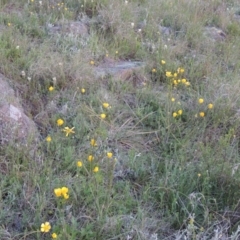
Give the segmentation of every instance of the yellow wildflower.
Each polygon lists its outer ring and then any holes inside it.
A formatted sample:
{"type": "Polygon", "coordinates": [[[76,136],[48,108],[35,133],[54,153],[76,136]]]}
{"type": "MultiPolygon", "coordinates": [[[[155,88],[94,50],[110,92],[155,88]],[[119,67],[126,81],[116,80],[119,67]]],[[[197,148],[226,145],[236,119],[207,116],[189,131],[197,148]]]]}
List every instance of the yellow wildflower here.
{"type": "Polygon", "coordinates": [[[62,187],[61,189],[61,193],[64,197],[65,194],[68,194],[69,189],[66,187],[62,187]]]}
{"type": "Polygon", "coordinates": [[[172,73],[169,71],[167,71],[166,74],[167,77],[172,77],[172,73]]]}
{"type": "Polygon", "coordinates": [[[186,86],[190,86],[190,82],[187,81],[185,84],[186,86]]]}
{"type": "Polygon", "coordinates": [[[50,86],[49,89],[50,92],[54,90],[54,87],[52,86],[50,86]]]}
{"type": "Polygon", "coordinates": [[[106,117],[106,114],[102,113],[101,115],[100,113],[100,117],[103,119],[107,118],[106,117]]]}
{"type": "Polygon", "coordinates": [[[52,140],[51,136],[47,136],[46,140],[47,142],[51,142],[52,140]]]}
{"type": "Polygon", "coordinates": [[[90,62],[91,65],[94,65],[94,61],[92,59],[90,62]]]}
{"type": "Polygon", "coordinates": [[[52,233],[52,235],[51,235],[53,239],[56,239],[57,238],[57,234],[56,233],[52,233]]]}
{"type": "Polygon", "coordinates": [[[179,73],[184,73],[185,69],[184,71],[184,68],[178,68],[177,71],[179,73]]]}
{"type": "Polygon", "coordinates": [[[161,59],[161,63],[162,65],[166,64],[166,61],[162,60],[161,59]]]}
{"type": "Polygon", "coordinates": [[[200,103],[198,104],[202,104],[204,101],[204,99],[203,98],[199,98],[198,102],[200,103]]]}
{"type": "Polygon", "coordinates": [[[73,134],[76,133],[72,130],[76,127],[68,128],[70,127],[66,127],[62,130],[66,133],[66,137],[68,137],[69,134],[73,134]]]}
{"type": "Polygon", "coordinates": [[[177,80],[173,80],[173,84],[176,85],[178,84],[178,81],[177,80]]]}
{"type": "Polygon", "coordinates": [[[182,79],[182,81],[181,79],[182,83],[186,84],[185,83],[187,82],[186,79],[182,79]]]}
{"type": "Polygon", "coordinates": [[[54,188],[54,192],[56,196],[56,197],[60,197],[62,195],[62,191],[61,188],[56,188],[55,190],[54,188]]]}
{"type": "Polygon", "coordinates": [[[49,222],[44,222],[46,223],[42,223],[41,226],[41,232],[49,232],[51,228],[51,226],[49,222]]]}
{"type": "Polygon", "coordinates": [[[175,100],[175,98],[171,98],[171,101],[174,102],[175,100]]]}
{"type": "Polygon", "coordinates": [[[213,108],[213,104],[211,103],[209,104],[208,105],[208,109],[212,109],[213,108]]]}
{"type": "Polygon", "coordinates": [[[182,115],[183,110],[182,112],[182,110],[178,110],[178,115],[182,115]]]}
{"type": "Polygon", "coordinates": [[[10,27],[11,25],[10,21],[7,25],[10,27]]]}
{"type": "Polygon", "coordinates": [[[110,107],[110,104],[106,102],[105,101],[102,105],[103,107],[107,109],[108,108],[110,107]]]}
{"type": "Polygon", "coordinates": [[[89,155],[88,157],[88,161],[90,161],[90,162],[94,160],[94,156],[93,155],[89,155]]]}
{"type": "Polygon", "coordinates": [[[154,67],[152,70],[153,73],[156,73],[157,71],[154,67]]]}
{"type": "Polygon", "coordinates": [[[81,161],[78,161],[77,164],[78,167],[82,167],[82,165],[83,165],[81,161]]]}
{"type": "Polygon", "coordinates": [[[64,199],[69,199],[69,195],[67,194],[63,194],[64,199]]]}
{"type": "Polygon", "coordinates": [[[60,126],[64,124],[64,120],[62,119],[58,119],[57,122],[57,126],[60,126]]]}
{"type": "Polygon", "coordinates": [[[199,176],[197,177],[201,177],[201,174],[200,173],[196,174],[199,176]]]}
{"type": "Polygon", "coordinates": [[[174,73],[173,76],[176,77],[177,77],[177,73],[174,73]]]}
{"type": "Polygon", "coordinates": [[[174,118],[177,117],[178,114],[175,112],[174,111],[172,115],[174,118]]]}
{"type": "Polygon", "coordinates": [[[93,170],[93,172],[97,173],[99,171],[99,167],[96,166],[93,170]]]}
{"type": "Polygon", "coordinates": [[[200,112],[199,115],[200,117],[204,117],[205,115],[205,113],[204,112],[200,112]]]}
{"type": "Polygon", "coordinates": [[[91,146],[96,147],[97,145],[97,144],[95,139],[91,139],[90,144],[91,146]]]}
{"type": "Polygon", "coordinates": [[[107,156],[109,159],[112,158],[113,154],[112,152],[107,152],[107,156]]]}
{"type": "Polygon", "coordinates": [[[84,88],[81,88],[81,92],[83,95],[86,91],[84,88]]]}
{"type": "Polygon", "coordinates": [[[116,51],[115,54],[118,54],[118,51],[116,51]]]}

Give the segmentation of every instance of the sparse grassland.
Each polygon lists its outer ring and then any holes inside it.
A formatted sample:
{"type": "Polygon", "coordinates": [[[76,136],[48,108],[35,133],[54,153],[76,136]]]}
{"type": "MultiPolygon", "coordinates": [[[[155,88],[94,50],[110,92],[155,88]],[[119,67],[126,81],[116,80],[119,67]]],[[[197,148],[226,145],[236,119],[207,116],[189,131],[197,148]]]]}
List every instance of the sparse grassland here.
{"type": "Polygon", "coordinates": [[[179,239],[240,239],[240,230],[238,226],[240,221],[240,142],[240,101],[239,97],[240,83],[240,4],[238,0],[198,0],[104,0],[100,1],[70,0],[63,1],[57,0],[0,0],[0,72],[10,79],[11,85],[18,94],[27,115],[35,122],[39,132],[38,142],[33,144],[16,148],[16,141],[0,145],[0,240],[67,239],[71,240],[144,239],[148,240],[179,239]],[[137,61],[144,65],[137,76],[123,80],[120,76],[109,75],[99,78],[95,72],[106,59],[110,61],[137,61]],[[70,33],[65,25],[72,22],[82,22],[81,34],[70,33]]]}

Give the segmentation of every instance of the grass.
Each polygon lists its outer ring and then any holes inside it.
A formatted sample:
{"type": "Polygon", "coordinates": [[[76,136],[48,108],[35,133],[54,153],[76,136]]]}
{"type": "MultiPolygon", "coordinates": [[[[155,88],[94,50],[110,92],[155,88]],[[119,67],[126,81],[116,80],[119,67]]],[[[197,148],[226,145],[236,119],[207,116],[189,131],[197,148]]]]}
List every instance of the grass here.
{"type": "Polygon", "coordinates": [[[239,156],[239,69],[240,63],[238,51],[239,47],[240,28],[238,18],[240,6],[237,0],[232,0],[225,3],[217,0],[197,2],[193,0],[167,1],[160,3],[155,0],[109,1],[50,1],[0,0],[0,72],[10,79],[10,84],[18,93],[26,113],[35,123],[39,132],[38,141],[24,146],[15,141],[0,145],[0,239],[13,240],[49,239],[57,235],[57,239],[216,239],[239,239],[239,185],[240,187],[239,156]],[[139,74],[141,78],[136,82],[131,80],[123,81],[118,77],[108,76],[99,80],[93,72],[107,55],[109,59],[139,61],[144,63],[144,67],[139,74]],[[69,22],[85,18],[88,24],[89,34],[83,37],[64,34],[50,34],[49,25],[69,22]],[[214,27],[225,32],[227,38],[215,41],[213,35],[206,34],[206,27],[214,27]],[[56,196],[54,189],[68,188],[67,195],[56,196]],[[170,35],[161,34],[159,25],[170,29],[170,35]],[[45,232],[41,231],[41,225],[50,222],[51,229],[45,228],[45,232]],[[66,137],[66,126],[75,131],[66,137]],[[63,123],[58,126],[57,119],[62,119],[63,123]]]}

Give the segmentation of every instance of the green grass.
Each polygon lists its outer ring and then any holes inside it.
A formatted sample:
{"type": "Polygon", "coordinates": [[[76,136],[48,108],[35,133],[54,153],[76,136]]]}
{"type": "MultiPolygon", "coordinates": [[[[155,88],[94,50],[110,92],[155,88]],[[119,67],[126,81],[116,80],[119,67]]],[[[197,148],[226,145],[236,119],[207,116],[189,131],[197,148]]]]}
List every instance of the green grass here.
{"type": "Polygon", "coordinates": [[[161,3],[155,0],[143,1],[88,1],[41,1],[0,1],[0,72],[11,80],[11,85],[19,95],[26,114],[36,123],[39,131],[39,141],[24,146],[15,141],[0,145],[0,239],[13,240],[50,239],[53,232],[61,239],[183,239],[183,234],[189,239],[217,239],[222,234],[228,239],[238,239],[239,209],[240,187],[239,156],[239,69],[240,63],[238,51],[240,30],[239,21],[234,15],[240,6],[237,0],[226,2],[205,0],[198,3],[194,0],[168,1],[161,3]],[[108,76],[98,80],[93,71],[103,60],[107,54],[110,59],[140,61],[146,64],[139,73],[140,79],[123,81],[117,77],[108,76]],[[84,38],[60,34],[49,34],[48,24],[79,20],[83,16],[88,17],[90,35],[84,38]],[[205,27],[217,27],[226,33],[226,39],[221,42],[205,35],[205,27]],[[55,196],[54,189],[68,187],[68,199],[55,196]],[[166,36],[159,32],[159,24],[171,28],[171,34],[166,36]],[[41,223],[51,223],[51,230],[45,233],[41,232],[41,223]],[[74,128],[74,133],[67,135],[63,132],[64,127],[74,128]],[[140,32],[136,26],[141,20],[147,22],[140,32]],[[57,119],[64,119],[64,125],[57,126],[57,119]],[[169,70],[178,77],[166,77],[169,70]],[[97,146],[90,146],[91,139],[96,140],[97,146]],[[111,107],[105,109],[102,103],[109,103],[111,107]],[[94,155],[94,160],[88,161],[89,155],[94,155]],[[101,118],[102,113],[106,113],[106,119],[101,118]],[[78,161],[82,161],[82,167],[77,166],[78,161]],[[109,158],[106,154],[110,152],[114,155],[109,158]],[[198,98],[203,98],[204,102],[200,104],[198,98]],[[52,141],[45,141],[49,135],[52,141]],[[54,87],[54,91],[49,91],[50,86],[54,87]],[[213,108],[209,109],[209,104],[213,104],[213,108]],[[179,68],[185,69],[181,74],[179,68]]]}

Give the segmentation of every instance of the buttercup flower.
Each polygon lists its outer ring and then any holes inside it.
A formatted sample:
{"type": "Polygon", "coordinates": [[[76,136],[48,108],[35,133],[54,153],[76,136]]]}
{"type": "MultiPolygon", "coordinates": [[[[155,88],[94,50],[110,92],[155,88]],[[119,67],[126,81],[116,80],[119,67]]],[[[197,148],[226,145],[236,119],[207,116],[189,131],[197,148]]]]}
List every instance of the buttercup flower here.
{"type": "Polygon", "coordinates": [[[49,222],[44,222],[46,223],[42,223],[41,226],[41,232],[49,232],[51,228],[51,226],[49,222]]]}
{"type": "Polygon", "coordinates": [[[56,233],[52,233],[51,237],[54,239],[58,238],[57,237],[57,234],[56,233]]]}
{"type": "Polygon", "coordinates": [[[174,118],[177,117],[178,114],[175,112],[174,111],[172,115],[174,118]]]}
{"type": "Polygon", "coordinates": [[[82,165],[83,165],[81,161],[78,161],[77,164],[78,167],[82,167],[82,165]]]}
{"type": "Polygon", "coordinates": [[[88,161],[90,161],[90,162],[94,160],[94,159],[93,155],[89,155],[88,157],[88,161]]]}
{"type": "Polygon", "coordinates": [[[110,104],[106,102],[105,102],[102,104],[105,109],[106,107],[106,109],[110,107],[110,104]]]}
{"type": "Polygon", "coordinates": [[[178,110],[178,115],[182,115],[183,110],[182,112],[182,110],[178,110]]]}
{"type": "Polygon", "coordinates": [[[93,170],[94,173],[95,171],[95,173],[99,171],[99,167],[96,166],[93,170]]]}
{"type": "Polygon", "coordinates": [[[66,133],[67,138],[69,134],[73,134],[76,133],[72,130],[76,127],[68,128],[70,127],[66,127],[62,130],[66,133]]]}
{"type": "Polygon", "coordinates": [[[47,136],[46,140],[47,142],[51,142],[52,139],[51,136],[47,136]]]}
{"type": "Polygon", "coordinates": [[[204,117],[205,115],[205,113],[204,112],[200,112],[199,115],[200,117],[204,117]]]}
{"type": "Polygon", "coordinates": [[[64,199],[69,199],[69,195],[67,194],[63,194],[64,199]]]}
{"type": "Polygon", "coordinates": [[[107,156],[109,159],[112,158],[113,155],[112,152],[107,152],[107,156]]]}
{"type": "Polygon", "coordinates": [[[57,122],[57,126],[60,126],[64,124],[64,120],[62,119],[58,119],[57,122]]]}
{"type": "Polygon", "coordinates": [[[50,86],[49,89],[50,92],[54,90],[54,87],[52,86],[50,86]]]}
{"type": "Polygon", "coordinates": [[[83,95],[86,91],[84,88],[81,88],[81,92],[83,95]]]}
{"type": "Polygon", "coordinates": [[[172,73],[168,71],[166,73],[167,78],[168,77],[172,77],[172,73]]]}
{"type": "Polygon", "coordinates": [[[204,101],[204,99],[203,98],[199,98],[198,102],[200,103],[198,104],[202,104],[204,101]]]}
{"type": "Polygon", "coordinates": [[[211,103],[209,104],[208,105],[208,109],[212,109],[213,108],[213,104],[211,103]]]}
{"type": "Polygon", "coordinates": [[[62,191],[61,188],[56,188],[55,190],[54,188],[54,192],[56,196],[56,197],[60,197],[62,195],[62,191]]]}
{"type": "Polygon", "coordinates": [[[62,187],[61,190],[61,194],[63,195],[68,194],[68,190],[69,191],[67,187],[62,187]]]}
{"type": "Polygon", "coordinates": [[[97,144],[95,139],[91,139],[90,144],[91,146],[96,147],[97,145],[97,144]]]}
{"type": "Polygon", "coordinates": [[[100,113],[100,117],[103,119],[107,118],[106,117],[106,114],[102,113],[101,115],[100,113]]]}

